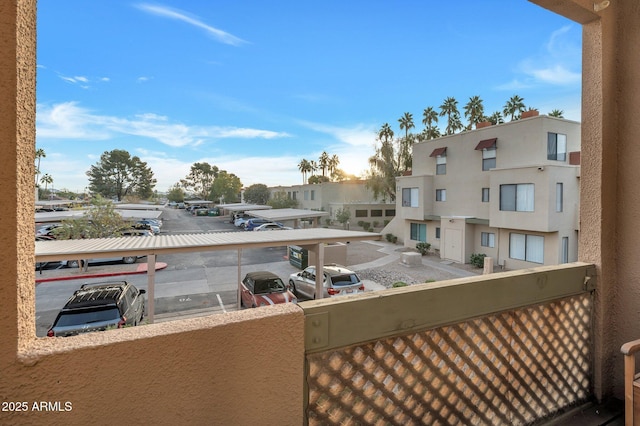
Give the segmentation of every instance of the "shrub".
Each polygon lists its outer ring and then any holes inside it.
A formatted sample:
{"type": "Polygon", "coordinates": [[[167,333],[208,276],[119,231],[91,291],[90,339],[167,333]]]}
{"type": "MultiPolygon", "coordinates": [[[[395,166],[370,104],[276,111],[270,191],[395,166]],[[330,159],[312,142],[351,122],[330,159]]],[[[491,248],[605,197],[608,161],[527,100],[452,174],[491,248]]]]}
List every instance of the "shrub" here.
{"type": "Polygon", "coordinates": [[[483,254],[475,253],[471,255],[470,260],[470,264],[471,264],[479,268],[483,268],[484,266],[484,259],[486,256],[486,254],[483,254]]]}
{"type": "Polygon", "coordinates": [[[368,222],[362,222],[362,225],[361,226],[363,227],[364,231],[369,231],[369,230],[371,226],[372,225],[368,222]]]}
{"type": "Polygon", "coordinates": [[[424,242],[420,242],[416,244],[416,250],[422,254],[422,255],[426,255],[428,252],[432,244],[424,242]]]}
{"type": "Polygon", "coordinates": [[[397,237],[394,235],[390,233],[384,234],[387,241],[395,244],[397,241],[397,237]]]}
{"type": "Polygon", "coordinates": [[[373,221],[372,224],[372,228],[376,228],[379,224],[377,221],[373,221]]]}
{"type": "Polygon", "coordinates": [[[404,282],[400,281],[393,283],[392,287],[394,288],[408,286],[408,284],[404,282]]]}

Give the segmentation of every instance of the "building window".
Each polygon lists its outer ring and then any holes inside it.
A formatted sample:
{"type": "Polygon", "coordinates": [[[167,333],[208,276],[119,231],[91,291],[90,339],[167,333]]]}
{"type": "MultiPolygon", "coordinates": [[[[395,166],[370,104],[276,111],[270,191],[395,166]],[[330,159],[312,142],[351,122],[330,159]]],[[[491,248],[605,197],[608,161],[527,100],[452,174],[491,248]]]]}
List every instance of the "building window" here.
{"type": "Polygon", "coordinates": [[[544,262],[544,237],[526,234],[510,233],[510,241],[509,254],[510,258],[536,263],[543,264],[544,262]]]}
{"type": "Polygon", "coordinates": [[[482,188],[482,202],[489,202],[489,192],[490,194],[489,188],[482,188]]]}
{"type": "Polygon", "coordinates": [[[489,247],[491,248],[495,247],[495,234],[493,233],[481,232],[481,246],[485,247],[489,247]]]}
{"type": "Polygon", "coordinates": [[[562,134],[552,133],[548,133],[547,158],[549,160],[566,161],[566,154],[567,150],[566,139],[566,135],[562,134]]]}
{"type": "Polygon", "coordinates": [[[562,257],[561,259],[561,263],[568,263],[569,261],[569,237],[562,237],[562,242],[561,253],[562,257]]]}
{"type": "Polygon", "coordinates": [[[311,190],[311,199],[312,201],[315,200],[315,190],[311,190]]]}
{"type": "Polygon", "coordinates": [[[436,175],[442,175],[446,174],[446,156],[444,155],[440,155],[436,157],[436,175]]]}
{"type": "Polygon", "coordinates": [[[416,241],[426,242],[426,224],[412,223],[410,225],[410,239],[416,241]]]}
{"type": "Polygon", "coordinates": [[[508,184],[504,185],[500,185],[500,211],[509,211],[532,212],[534,211],[534,184],[508,184]]]}
{"type": "Polygon", "coordinates": [[[385,212],[385,217],[393,217],[397,214],[396,213],[395,209],[386,209],[385,212]]]}
{"type": "Polygon", "coordinates": [[[487,171],[496,167],[496,150],[495,148],[485,149],[482,152],[483,159],[482,168],[483,171],[487,171]]]}
{"type": "Polygon", "coordinates": [[[418,188],[402,188],[402,207],[418,207],[418,188]]]}
{"type": "Polygon", "coordinates": [[[368,216],[367,212],[368,214],[367,210],[356,210],[355,213],[355,217],[366,217],[368,216]]]}
{"type": "Polygon", "coordinates": [[[371,217],[382,217],[382,210],[376,209],[378,210],[371,210],[371,217]]]}
{"type": "Polygon", "coordinates": [[[304,190],[303,195],[304,193],[304,200],[308,200],[309,198],[309,192],[308,190],[304,190]]]}
{"type": "Polygon", "coordinates": [[[442,202],[446,201],[446,189],[436,189],[436,201],[442,201],[442,202]]]}
{"type": "Polygon", "coordinates": [[[435,237],[436,239],[440,239],[440,229],[441,229],[440,227],[436,227],[435,230],[435,237]]]}
{"type": "Polygon", "coordinates": [[[563,210],[563,183],[557,183],[556,186],[556,212],[562,212],[563,210]]]}

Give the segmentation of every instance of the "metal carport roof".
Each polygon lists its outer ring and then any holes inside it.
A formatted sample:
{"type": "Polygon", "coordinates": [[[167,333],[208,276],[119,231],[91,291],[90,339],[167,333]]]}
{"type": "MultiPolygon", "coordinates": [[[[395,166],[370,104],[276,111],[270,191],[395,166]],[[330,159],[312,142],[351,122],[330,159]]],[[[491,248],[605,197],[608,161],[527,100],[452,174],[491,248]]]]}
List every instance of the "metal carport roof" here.
{"type": "Polygon", "coordinates": [[[265,210],[272,209],[272,207],[267,205],[250,204],[242,203],[234,203],[230,204],[224,204],[218,205],[218,207],[227,210],[235,212],[241,211],[256,210],[265,210]]]}
{"type": "Polygon", "coordinates": [[[292,220],[306,218],[316,218],[329,215],[329,212],[322,211],[298,209],[286,208],[278,209],[259,211],[245,211],[249,215],[273,221],[280,220],[292,220]]]}

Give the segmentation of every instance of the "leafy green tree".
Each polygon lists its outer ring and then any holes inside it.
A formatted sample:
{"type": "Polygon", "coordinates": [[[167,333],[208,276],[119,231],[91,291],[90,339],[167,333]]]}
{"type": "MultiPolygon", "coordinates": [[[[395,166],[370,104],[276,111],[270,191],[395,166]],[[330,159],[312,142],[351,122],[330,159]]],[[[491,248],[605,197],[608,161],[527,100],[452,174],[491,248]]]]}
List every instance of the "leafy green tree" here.
{"type": "Polygon", "coordinates": [[[369,168],[366,179],[366,187],[372,190],[375,198],[395,200],[395,178],[401,174],[400,168],[396,151],[393,141],[393,132],[386,122],[378,132],[378,141],[381,143],[376,148],[375,154],[369,158],[369,168]]]}
{"type": "Polygon", "coordinates": [[[242,188],[242,184],[239,178],[234,173],[229,173],[225,170],[221,170],[211,186],[210,197],[211,200],[218,200],[226,202],[232,202],[240,200],[240,192],[242,188]]]}
{"type": "Polygon", "coordinates": [[[315,176],[311,176],[308,180],[308,184],[317,184],[325,182],[329,182],[330,180],[327,176],[323,176],[313,175],[315,176]]]}
{"type": "Polygon", "coordinates": [[[244,200],[248,203],[262,205],[266,205],[270,197],[270,192],[267,186],[263,184],[254,184],[245,189],[244,194],[244,200]]]}
{"type": "Polygon", "coordinates": [[[471,130],[477,123],[483,120],[484,114],[484,109],[483,102],[479,96],[470,97],[469,101],[464,107],[464,114],[469,122],[467,126],[467,130],[471,130]]]}
{"type": "Polygon", "coordinates": [[[127,195],[133,195],[146,199],[152,196],[156,181],[150,168],[137,156],[131,157],[127,151],[117,149],[110,152],[106,151],[102,154],[99,162],[91,167],[86,173],[89,178],[89,188],[92,193],[99,194],[107,198],[116,197],[119,202],[127,195]]]}
{"type": "Polygon", "coordinates": [[[507,101],[503,109],[503,113],[504,117],[510,116],[510,121],[518,120],[521,113],[525,109],[524,99],[518,96],[519,95],[514,95],[507,101]]]}
{"type": "Polygon", "coordinates": [[[53,233],[57,239],[105,238],[121,235],[123,230],[129,226],[129,222],[124,219],[121,214],[116,211],[112,202],[98,195],[93,198],[91,207],[86,211],[83,218],[69,219],[62,220],[60,227],[54,229],[53,233]]]}
{"type": "Polygon", "coordinates": [[[440,107],[441,111],[439,115],[447,117],[447,126],[445,132],[446,135],[452,135],[458,130],[462,129],[462,123],[460,118],[460,114],[457,108],[458,101],[452,97],[447,97],[443,103],[440,107]]]}
{"type": "Polygon", "coordinates": [[[167,194],[167,198],[169,201],[176,202],[183,202],[185,197],[185,192],[181,186],[177,183],[170,187],[168,192],[167,194]]]}
{"type": "Polygon", "coordinates": [[[560,118],[564,118],[563,116],[564,110],[554,109],[552,111],[548,113],[548,116],[553,117],[560,118]]]}
{"type": "Polygon", "coordinates": [[[288,197],[286,192],[282,191],[274,193],[272,197],[268,200],[267,205],[268,205],[275,209],[282,208],[296,208],[298,205],[298,201],[294,199],[288,197]]]}
{"type": "Polygon", "coordinates": [[[214,180],[218,176],[219,170],[217,166],[213,166],[205,162],[192,164],[189,175],[183,180],[181,182],[184,188],[193,192],[199,197],[204,200],[207,200],[211,190],[214,180]]]}
{"type": "Polygon", "coordinates": [[[349,208],[343,207],[345,208],[341,208],[336,211],[336,220],[344,226],[342,227],[346,227],[346,223],[350,220],[351,216],[351,212],[349,208]]]}

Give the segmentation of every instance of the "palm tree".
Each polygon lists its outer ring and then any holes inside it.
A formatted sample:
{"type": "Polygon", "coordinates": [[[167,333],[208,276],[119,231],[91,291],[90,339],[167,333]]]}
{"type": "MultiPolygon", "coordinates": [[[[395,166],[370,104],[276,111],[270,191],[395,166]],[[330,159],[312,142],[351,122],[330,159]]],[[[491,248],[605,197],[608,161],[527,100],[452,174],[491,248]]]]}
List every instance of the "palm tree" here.
{"type": "Polygon", "coordinates": [[[498,110],[491,115],[492,116],[486,117],[488,122],[489,120],[493,125],[505,123],[501,113],[498,110]]]}
{"type": "Polygon", "coordinates": [[[336,171],[338,166],[340,162],[338,156],[334,153],[329,160],[328,165],[328,170],[331,176],[333,176],[336,171]]]}
{"type": "Polygon", "coordinates": [[[40,164],[41,158],[46,158],[46,154],[44,150],[40,148],[36,150],[35,157],[37,161],[37,164],[35,172],[36,172],[36,179],[35,183],[37,187],[38,183],[40,172],[40,164]]]}
{"type": "Polygon", "coordinates": [[[440,116],[447,116],[447,125],[445,134],[448,135],[454,134],[456,130],[462,129],[462,126],[460,118],[460,114],[457,108],[458,101],[452,97],[447,97],[439,108],[441,109],[440,116]]]}
{"type": "Polygon", "coordinates": [[[298,167],[301,172],[303,176],[303,184],[305,184],[307,180],[306,176],[309,171],[311,166],[309,161],[305,159],[302,159],[298,165],[298,167]]]}
{"type": "Polygon", "coordinates": [[[464,107],[464,115],[469,119],[469,123],[466,130],[471,130],[473,126],[482,120],[484,116],[484,109],[483,102],[479,96],[474,96],[469,99],[469,101],[464,107]]]}
{"type": "Polygon", "coordinates": [[[427,139],[432,139],[428,135],[432,133],[432,129],[434,128],[433,123],[438,121],[438,114],[432,107],[428,107],[423,110],[423,117],[422,122],[425,126],[424,134],[427,135],[427,139]]]}
{"type": "Polygon", "coordinates": [[[410,129],[415,127],[413,122],[413,118],[411,113],[407,112],[405,112],[403,116],[398,120],[400,124],[400,128],[401,130],[405,130],[405,139],[408,139],[408,133],[410,129]]]}
{"type": "Polygon", "coordinates": [[[328,166],[329,160],[329,156],[326,151],[323,151],[319,159],[319,166],[322,172],[322,176],[324,177],[325,176],[325,172],[328,166]]]}
{"type": "Polygon", "coordinates": [[[383,142],[384,142],[388,141],[394,137],[394,133],[392,129],[390,127],[388,123],[385,123],[378,132],[378,138],[383,142]]]}
{"type": "Polygon", "coordinates": [[[548,112],[548,116],[553,117],[560,118],[564,118],[563,115],[564,111],[563,110],[553,109],[549,114],[548,112]]]}
{"type": "Polygon", "coordinates": [[[309,168],[309,172],[310,172],[312,176],[314,176],[316,171],[319,169],[318,164],[315,160],[311,160],[309,163],[310,167],[309,168]]]}
{"type": "Polygon", "coordinates": [[[41,179],[41,182],[45,184],[45,188],[44,191],[46,194],[48,186],[48,185],[53,183],[53,178],[48,174],[44,174],[41,179]]]}
{"type": "Polygon", "coordinates": [[[520,113],[525,110],[524,99],[517,95],[513,95],[507,102],[504,107],[503,112],[504,116],[510,116],[510,122],[518,119],[520,113]]]}

